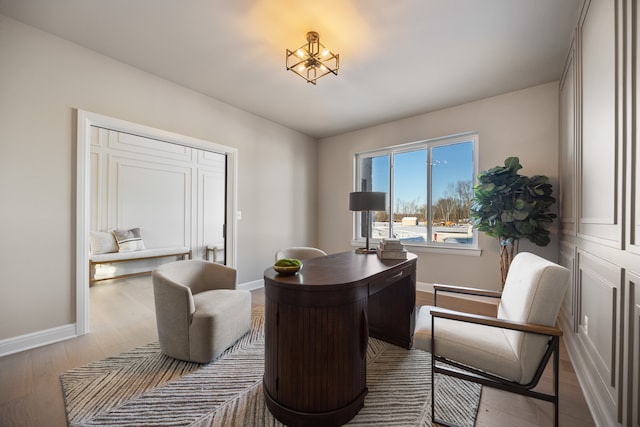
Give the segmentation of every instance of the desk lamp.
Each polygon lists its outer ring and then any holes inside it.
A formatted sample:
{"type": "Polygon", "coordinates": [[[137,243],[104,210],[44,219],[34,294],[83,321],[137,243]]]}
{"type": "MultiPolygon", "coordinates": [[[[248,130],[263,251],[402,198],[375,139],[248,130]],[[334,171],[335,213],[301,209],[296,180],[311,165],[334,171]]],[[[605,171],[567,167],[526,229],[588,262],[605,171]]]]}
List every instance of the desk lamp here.
{"type": "Polygon", "coordinates": [[[365,231],[366,244],[364,248],[357,248],[355,253],[366,254],[375,253],[375,249],[369,249],[369,243],[370,215],[371,211],[386,211],[386,192],[351,192],[349,196],[349,209],[352,211],[362,211],[366,213],[366,233],[365,231]]]}

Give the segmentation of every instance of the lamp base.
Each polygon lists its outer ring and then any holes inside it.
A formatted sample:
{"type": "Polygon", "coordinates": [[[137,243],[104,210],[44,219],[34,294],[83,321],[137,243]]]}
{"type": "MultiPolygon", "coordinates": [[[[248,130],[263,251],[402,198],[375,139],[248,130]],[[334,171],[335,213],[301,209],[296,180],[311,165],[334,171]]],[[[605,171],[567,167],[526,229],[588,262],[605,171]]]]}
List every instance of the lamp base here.
{"type": "Polygon", "coordinates": [[[376,253],[376,249],[374,248],[367,248],[361,247],[363,248],[359,248],[355,249],[355,252],[359,254],[374,254],[376,253]]]}

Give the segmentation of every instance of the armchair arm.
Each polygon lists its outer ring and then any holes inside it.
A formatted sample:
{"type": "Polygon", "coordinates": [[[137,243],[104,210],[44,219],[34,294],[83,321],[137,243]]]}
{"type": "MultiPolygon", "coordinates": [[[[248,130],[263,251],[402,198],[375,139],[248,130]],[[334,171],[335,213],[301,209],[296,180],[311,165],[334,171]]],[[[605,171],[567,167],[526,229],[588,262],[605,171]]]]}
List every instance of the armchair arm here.
{"type": "Polygon", "coordinates": [[[452,320],[501,328],[549,336],[562,336],[563,332],[559,328],[536,324],[511,321],[497,318],[472,314],[451,310],[433,307],[429,312],[433,317],[444,318],[452,320]]]}
{"type": "Polygon", "coordinates": [[[237,283],[237,271],[233,268],[223,265],[211,262],[202,262],[203,276],[201,279],[202,283],[201,284],[206,290],[219,289],[236,289],[237,283]]]}
{"type": "Polygon", "coordinates": [[[438,291],[443,292],[461,294],[494,298],[501,298],[502,292],[476,288],[448,285],[438,284],[434,284],[434,305],[437,306],[437,301],[438,291]]]}
{"type": "MultiPolygon", "coordinates": [[[[168,351],[174,354],[181,354],[184,350],[189,348],[189,333],[188,333],[192,315],[195,311],[195,306],[191,292],[189,288],[180,284],[165,276],[162,272],[154,271],[152,275],[156,321],[159,339],[163,351],[168,351]]],[[[188,352],[182,356],[188,358],[188,352]]]]}

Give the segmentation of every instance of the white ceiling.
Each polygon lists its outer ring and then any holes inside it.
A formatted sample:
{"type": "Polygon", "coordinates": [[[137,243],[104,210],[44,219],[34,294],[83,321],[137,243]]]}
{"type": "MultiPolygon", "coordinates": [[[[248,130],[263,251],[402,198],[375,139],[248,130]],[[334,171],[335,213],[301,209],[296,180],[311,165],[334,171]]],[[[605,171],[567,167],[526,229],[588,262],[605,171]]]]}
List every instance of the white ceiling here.
{"type": "Polygon", "coordinates": [[[189,0],[0,0],[0,13],[280,124],[318,138],[435,110],[559,79],[582,0],[189,0]],[[285,48],[294,49],[306,43],[306,31],[319,31],[321,43],[340,56],[340,74],[324,76],[315,87],[285,68],[285,48]]]}

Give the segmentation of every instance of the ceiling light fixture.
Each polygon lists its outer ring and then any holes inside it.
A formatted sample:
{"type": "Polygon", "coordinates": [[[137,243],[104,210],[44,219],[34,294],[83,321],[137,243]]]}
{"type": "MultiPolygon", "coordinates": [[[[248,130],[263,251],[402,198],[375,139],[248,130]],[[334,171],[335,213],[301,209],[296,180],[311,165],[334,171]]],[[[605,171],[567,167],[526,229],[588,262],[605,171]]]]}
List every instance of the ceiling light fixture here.
{"type": "Polygon", "coordinates": [[[303,77],[306,81],[315,85],[317,79],[329,73],[337,75],[339,66],[339,54],[334,54],[328,50],[325,46],[320,43],[319,33],[313,31],[307,32],[307,43],[294,51],[286,49],[286,68],[303,77]]]}

